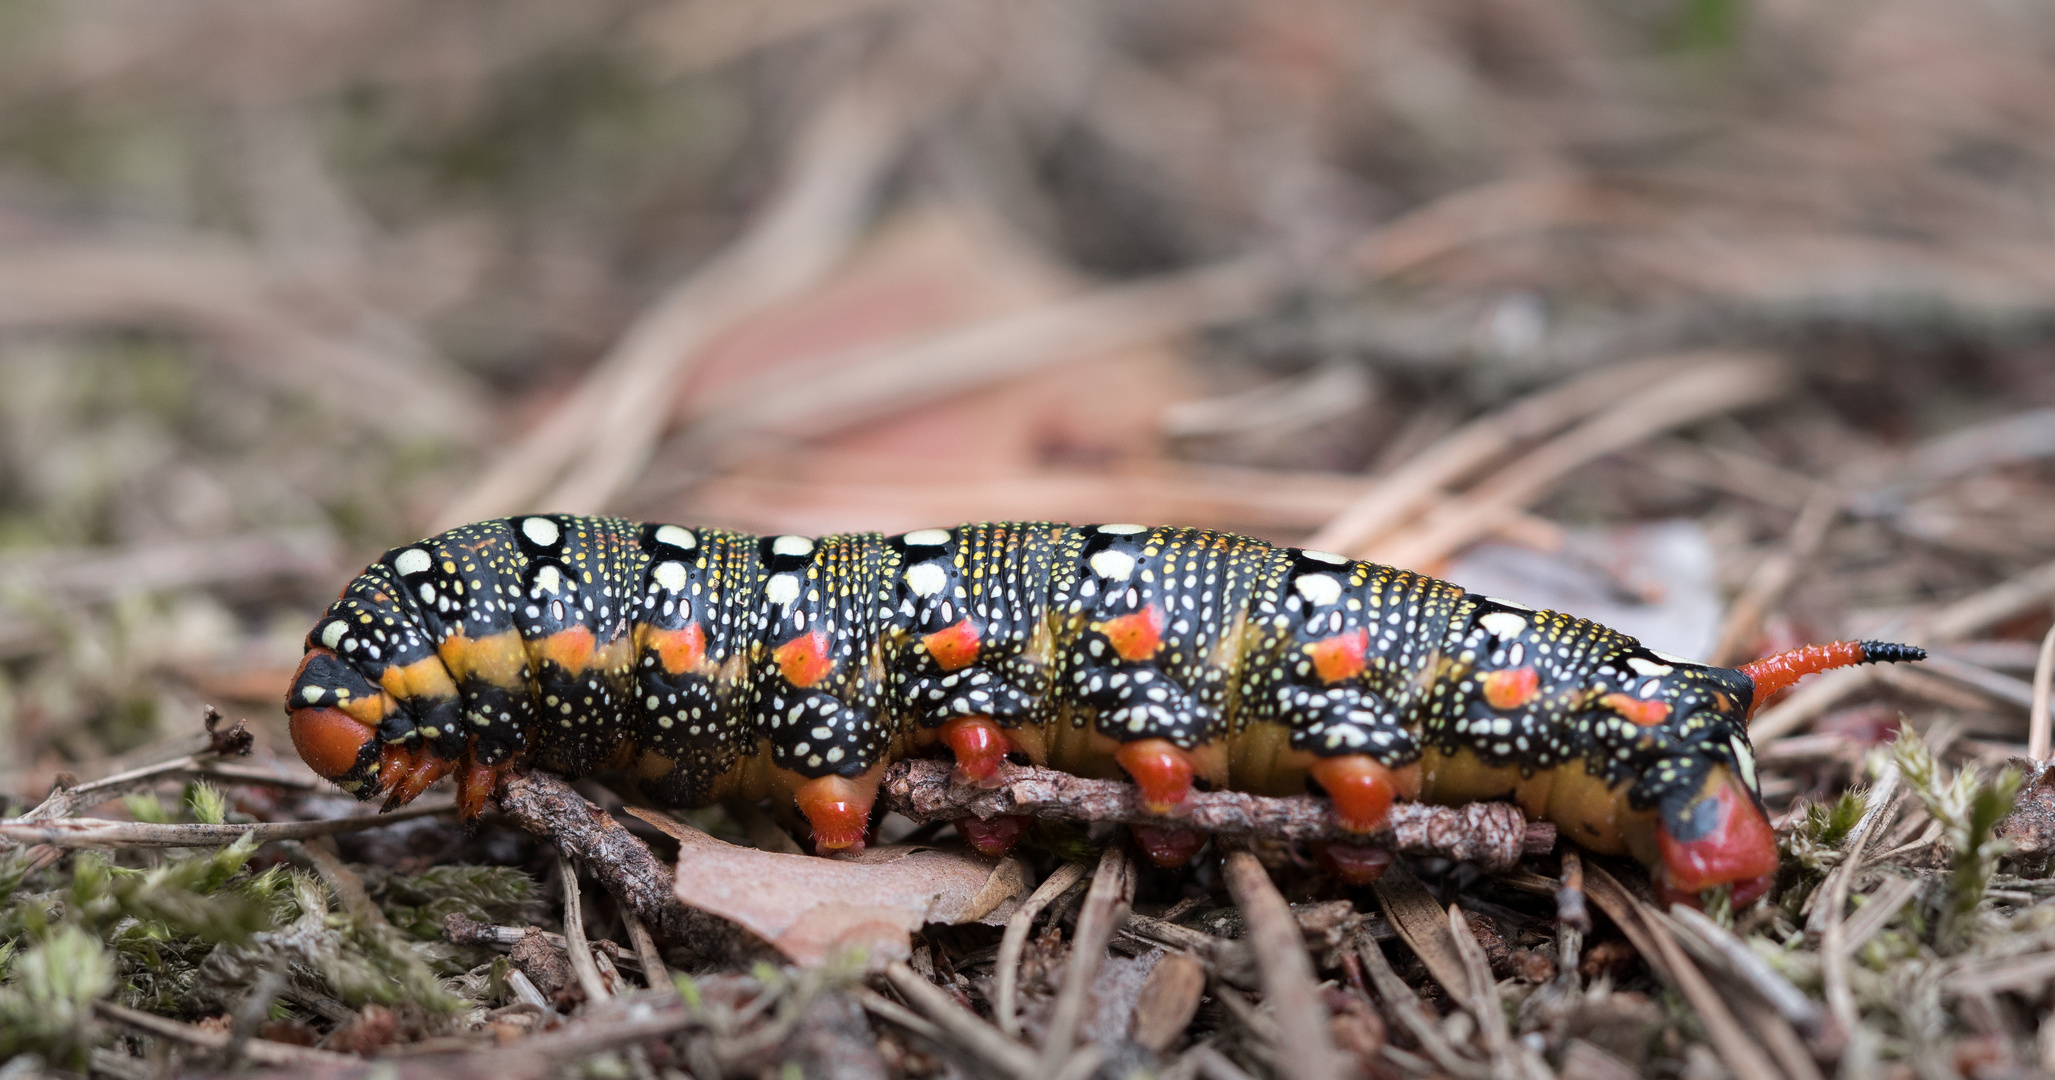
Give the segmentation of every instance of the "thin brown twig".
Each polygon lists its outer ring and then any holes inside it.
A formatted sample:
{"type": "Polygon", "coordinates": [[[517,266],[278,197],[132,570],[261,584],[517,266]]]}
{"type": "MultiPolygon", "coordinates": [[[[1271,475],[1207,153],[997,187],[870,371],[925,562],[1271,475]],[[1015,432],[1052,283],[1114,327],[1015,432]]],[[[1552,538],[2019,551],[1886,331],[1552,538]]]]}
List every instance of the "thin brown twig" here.
{"type": "Polygon", "coordinates": [[[1439,507],[1434,515],[1355,554],[1373,561],[1409,568],[1432,566],[1466,544],[1490,533],[1507,514],[1523,508],[1575,469],[1595,459],[1626,448],[1664,430],[1772,398],[1789,384],[1789,372],[1776,358],[1754,353],[1712,352],[1699,355],[1691,369],[1630,396],[1521,457],[1463,494],[1439,507]]]}
{"type": "MultiPolygon", "coordinates": [[[[106,1019],[154,1036],[210,1050],[225,1051],[231,1042],[230,1033],[213,1031],[104,1000],[93,1002],[94,1011],[106,1019]]],[[[243,1043],[242,1056],[250,1062],[271,1066],[318,1065],[343,1065],[360,1062],[357,1058],[327,1050],[292,1045],[259,1038],[250,1038],[243,1043]]]]}
{"type": "Polygon", "coordinates": [[[417,804],[388,814],[367,814],[337,819],[243,824],[156,823],[87,818],[69,818],[41,821],[0,821],[0,846],[42,844],[58,848],[103,847],[166,848],[224,846],[250,834],[260,843],[282,840],[303,839],[369,830],[412,819],[448,813],[456,809],[452,803],[417,804]]]}
{"type": "Polygon", "coordinates": [[[1033,1080],[1039,1074],[1039,1060],[1033,1051],[1013,1040],[966,1009],[947,993],[901,962],[895,961],[885,967],[884,977],[909,1003],[955,1045],[973,1056],[1019,1080],[1033,1080]]]}
{"type": "MultiPolygon", "coordinates": [[[[1326,801],[1308,796],[1272,797],[1225,791],[1192,792],[1175,818],[1146,812],[1133,786],[1123,781],[1090,779],[1032,766],[1002,765],[1000,786],[988,789],[953,783],[948,762],[911,758],[889,768],[879,794],[886,807],[917,822],[1018,814],[1061,820],[1167,825],[1215,834],[1299,841],[1321,840],[1363,842],[1366,838],[1341,828],[1326,801]]],[[[1410,854],[1431,854],[1502,870],[1517,864],[1524,855],[1547,852],[1556,842],[1552,824],[1528,821],[1514,804],[1490,802],[1448,807],[1402,802],[1391,808],[1390,831],[1368,839],[1410,854]]]]}
{"type": "Polygon", "coordinates": [[[1844,499],[1835,488],[1817,484],[1789,532],[1783,545],[1758,565],[1729,608],[1716,645],[1707,662],[1725,667],[1749,658],[1748,650],[1761,632],[1763,622],[1796,579],[1801,568],[1821,547],[1842,510],[1844,499]]]}
{"type": "Polygon", "coordinates": [[[2051,626],[2040,646],[2032,686],[2028,747],[2028,757],[2036,763],[2047,763],[2051,750],[2051,692],[2055,692],[2055,626],[2051,626]]]}
{"type": "Polygon", "coordinates": [[[1248,939],[1254,949],[1266,997],[1278,1030],[1279,1074],[1299,1080],[1338,1080],[1343,1074],[1343,1063],[1329,1030],[1328,1011],[1318,994],[1317,981],[1298,923],[1261,862],[1243,843],[1229,842],[1223,853],[1222,874],[1230,894],[1245,919],[1248,939]]]}
{"type": "Polygon", "coordinates": [[[581,893],[576,867],[569,857],[560,852],[555,863],[562,894],[564,937],[570,963],[588,1002],[599,1002],[611,996],[602,978],[584,931],[581,893]]]}
{"type": "Polygon", "coordinates": [[[1017,988],[1020,958],[1033,922],[1047,904],[1082,879],[1086,871],[1084,865],[1074,862],[1064,862],[1049,875],[1007,920],[995,963],[995,990],[993,1004],[994,1017],[1001,1030],[1010,1038],[1019,1038],[1020,1032],[1017,1011],[1017,988]]]}
{"type": "Polygon", "coordinates": [[[1129,864],[1124,835],[1119,835],[1103,849],[1080,911],[1066,960],[1064,978],[1049,1019],[1040,1058],[1040,1073],[1050,1078],[1064,1071],[1072,1054],[1089,999],[1092,982],[1133,897],[1136,881],[1129,864]]]}
{"type": "Polygon", "coordinates": [[[1309,548],[1342,552],[1364,550],[1382,539],[1388,532],[1438,503],[1444,491],[1527,440],[1548,436],[1626,394],[1635,392],[1681,371],[1689,361],[1676,357],[1661,357],[1607,368],[1528,395],[1451,433],[1381,478],[1305,542],[1309,548]]]}

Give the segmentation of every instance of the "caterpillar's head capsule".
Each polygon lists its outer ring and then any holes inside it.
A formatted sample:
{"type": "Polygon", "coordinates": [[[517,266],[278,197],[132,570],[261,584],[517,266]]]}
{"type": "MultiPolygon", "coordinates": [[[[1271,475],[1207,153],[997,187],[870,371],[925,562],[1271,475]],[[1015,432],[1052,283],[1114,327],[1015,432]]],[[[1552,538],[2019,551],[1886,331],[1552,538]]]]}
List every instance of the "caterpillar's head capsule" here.
{"type": "Polygon", "coordinates": [[[379,753],[375,738],[378,721],[395,705],[389,696],[356,673],[331,650],[318,647],[306,653],[288,696],[289,733],[300,756],[316,773],[363,798],[375,792],[379,753]]]}
{"type": "Polygon", "coordinates": [[[1702,891],[1724,885],[1731,887],[1732,903],[1738,907],[1767,892],[1780,861],[1775,834],[1753,792],[1726,766],[1714,766],[1697,789],[1663,802],[1656,832],[1660,859],[1654,878],[1665,899],[1694,903],[1702,891]]]}

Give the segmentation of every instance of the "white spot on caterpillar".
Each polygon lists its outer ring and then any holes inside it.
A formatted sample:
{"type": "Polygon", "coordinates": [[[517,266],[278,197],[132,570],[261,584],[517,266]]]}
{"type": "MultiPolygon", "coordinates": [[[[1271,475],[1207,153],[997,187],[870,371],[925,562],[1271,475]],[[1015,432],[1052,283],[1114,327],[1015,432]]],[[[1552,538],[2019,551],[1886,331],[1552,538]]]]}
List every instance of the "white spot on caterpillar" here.
{"type": "Polygon", "coordinates": [[[428,552],[419,548],[412,548],[402,551],[394,560],[394,568],[403,575],[410,575],[428,571],[432,566],[432,559],[428,552]]]}
{"type": "Polygon", "coordinates": [[[347,625],[339,620],[332,622],[321,631],[320,640],[324,646],[330,649],[335,649],[347,630],[347,625]]]}
{"type": "Polygon", "coordinates": [[[535,577],[535,586],[545,592],[556,593],[562,588],[562,579],[560,571],[554,566],[544,565],[537,570],[535,577]]]}
{"type": "Polygon", "coordinates": [[[688,529],[675,525],[662,525],[654,533],[656,542],[684,550],[691,550],[697,547],[696,538],[688,529]]]}
{"type": "Polygon", "coordinates": [[[1135,561],[1133,557],[1123,552],[1108,550],[1094,554],[1089,561],[1092,571],[1111,581],[1124,581],[1132,574],[1135,567],[1135,561]]]}
{"type": "Polygon", "coordinates": [[[556,523],[545,517],[528,517],[521,522],[521,531],[530,541],[540,546],[549,547],[556,545],[561,537],[560,529],[556,523]]]}
{"type": "Polygon", "coordinates": [[[1515,638],[1527,629],[1528,624],[1525,618],[1509,612],[1493,612],[1482,617],[1478,622],[1484,629],[1500,639],[1510,639],[1515,638]]]}
{"type": "Polygon", "coordinates": [[[321,687],[311,685],[304,688],[302,692],[303,697],[308,703],[318,702],[322,697],[324,692],[321,687]]]}
{"type": "Polygon", "coordinates": [[[1127,523],[1097,525],[1097,531],[1104,534],[1119,535],[1130,535],[1142,533],[1148,531],[1146,527],[1142,525],[1127,523]]]}
{"type": "Polygon", "coordinates": [[[1652,654],[1665,661],[1675,664],[1691,665],[1696,663],[1693,660],[1659,650],[1650,649],[1652,654]]]}
{"type": "Polygon", "coordinates": [[[1501,606],[1522,611],[1534,611],[1532,607],[1513,601],[1497,597],[1488,596],[1484,598],[1487,602],[1501,606]]]}
{"type": "Polygon", "coordinates": [[[948,580],[947,572],[940,566],[933,563],[922,563],[912,567],[905,572],[905,579],[908,585],[917,595],[925,597],[933,596],[939,593],[946,587],[948,580]]]}
{"type": "Polygon", "coordinates": [[[1307,549],[1302,552],[1305,558],[1332,565],[1344,565],[1349,561],[1343,556],[1328,551],[1307,549]]]}
{"type": "Polygon", "coordinates": [[[1675,669],[1670,666],[1649,661],[1639,657],[1630,657],[1627,661],[1628,666],[1637,673],[1646,676],[1664,676],[1672,673],[1675,669]]]}
{"type": "Polygon", "coordinates": [[[1751,791],[1758,790],[1758,783],[1755,760],[1751,750],[1740,735],[1731,735],[1730,745],[1734,753],[1744,781],[1751,791]]]}
{"type": "Polygon", "coordinates": [[[905,533],[902,539],[907,546],[929,547],[946,545],[950,539],[950,532],[945,529],[924,529],[905,533]]]}
{"type": "Polygon", "coordinates": [[[652,573],[652,577],[658,585],[670,592],[681,592],[686,588],[687,576],[684,565],[677,561],[667,561],[656,565],[652,573]]]}
{"type": "Polygon", "coordinates": [[[765,591],[765,598],[775,604],[788,605],[799,597],[801,586],[799,580],[794,574],[777,574],[769,579],[765,591]]]}
{"type": "Polygon", "coordinates": [[[804,556],[812,553],[815,545],[811,539],[795,535],[784,535],[773,541],[772,549],[773,555],[792,556],[804,556]]]}
{"type": "Polygon", "coordinates": [[[1305,574],[1295,579],[1293,584],[1296,591],[1310,603],[1322,606],[1334,603],[1340,598],[1342,591],[1342,583],[1330,574],[1305,574]]]}

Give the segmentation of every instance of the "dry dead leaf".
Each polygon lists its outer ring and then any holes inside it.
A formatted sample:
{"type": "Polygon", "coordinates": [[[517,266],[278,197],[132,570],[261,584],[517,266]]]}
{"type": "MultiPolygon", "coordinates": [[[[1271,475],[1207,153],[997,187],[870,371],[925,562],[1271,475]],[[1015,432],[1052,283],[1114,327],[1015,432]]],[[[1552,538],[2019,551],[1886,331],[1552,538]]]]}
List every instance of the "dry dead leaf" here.
{"type": "Polygon", "coordinates": [[[839,859],[774,852],[728,844],[659,812],[631,807],[628,812],[663,830],[681,844],[676,891],[682,903],[741,924],[799,964],[811,967],[850,949],[864,949],[869,968],[911,956],[910,933],[927,924],[1003,923],[1027,888],[1027,870],[1012,857],[994,861],[963,852],[914,847],[871,847],[856,857],[839,859]]]}

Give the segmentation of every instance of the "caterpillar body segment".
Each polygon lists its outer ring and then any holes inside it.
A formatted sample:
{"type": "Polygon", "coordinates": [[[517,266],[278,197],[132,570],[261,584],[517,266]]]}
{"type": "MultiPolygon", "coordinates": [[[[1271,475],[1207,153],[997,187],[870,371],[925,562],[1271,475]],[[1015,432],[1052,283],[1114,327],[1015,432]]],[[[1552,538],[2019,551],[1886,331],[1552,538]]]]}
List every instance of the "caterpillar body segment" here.
{"type": "MultiPolygon", "coordinates": [[[[536,515],[470,525],[390,552],[353,581],[313,629],[288,701],[293,739],[310,766],[359,796],[400,804],[453,773],[465,816],[477,816],[503,771],[523,762],[571,775],[618,769],[661,805],[772,797],[803,814],[824,850],[862,845],[883,767],[906,754],[952,752],[962,781],[991,784],[1008,754],[1081,775],[1132,778],[1149,807],[1173,815],[1195,784],[1275,795],[1323,790],[1349,830],[1377,832],[1397,796],[1449,803],[1508,797],[1592,850],[1632,854],[1679,894],[1727,884],[1744,900],[1776,869],[1776,846],[1761,807],[1745,720],[1761,700],[1807,671],[1859,661],[1919,659],[1915,648],[1842,642],[1726,670],[1667,656],[1596,623],[1483,597],[1414,573],[1197,529],[998,523],[904,533],[766,537],[606,518],[536,515]]],[[[1137,830],[1160,861],[1186,859],[1203,839],[1176,827],[1137,830]]],[[[1389,859],[1339,844],[1322,858],[1357,881],[1373,877],[1389,859]]],[[[981,849],[1005,850],[1019,823],[983,822],[963,830],[981,849]]]]}

